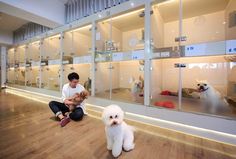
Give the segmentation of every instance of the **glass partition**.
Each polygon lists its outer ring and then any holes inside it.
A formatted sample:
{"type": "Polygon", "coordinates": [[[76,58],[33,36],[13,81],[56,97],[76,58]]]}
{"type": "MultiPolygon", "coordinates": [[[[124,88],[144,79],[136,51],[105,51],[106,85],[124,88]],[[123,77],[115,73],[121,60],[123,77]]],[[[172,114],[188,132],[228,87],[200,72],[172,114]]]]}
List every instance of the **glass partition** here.
{"type": "Polygon", "coordinates": [[[8,67],[14,67],[15,59],[15,53],[14,48],[10,49],[9,49],[7,53],[7,61],[8,67]]]}
{"type": "Polygon", "coordinates": [[[204,113],[230,117],[236,117],[236,101],[234,96],[235,90],[234,91],[235,80],[232,75],[234,71],[234,63],[236,62],[234,53],[236,53],[236,42],[236,33],[228,34],[234,27],[232,23],[232,14],[236,15],[233,11],[235,12],[236,8],[236,3],[230,0],[202,1],[193,1],[191,6],[187,0],[183,0],[183,35],[186,36],[186,41],[181,42],[181,45],[185,45],[185,54],[186,58],[181,58],[181,62],[187,65],[182,71],[183,73],[182,81],[183,85],[182,92],[182,110],[187,111],[204,113]],[[234,46],[230,44],[234,42],[234,46]],[[228,47],[232,47],[231,49],[227,49],[228,47]],[[200,6],[198,7],[191,7],[192,6],[200,6]],[[232,55],[225,55],[230,54],[232,55]]]}
{"type": "Polygon", "coordinates": [[[91,25],[86,25],[64,33],[64,58],[72,57],[81,56],[91,55],[92,36],[91,31],[91,25]]]}
{"type": "Polygon", "coordinates": [[[16,48],[15,59],[17,60],[15,60],[17,64],[24,64],[25,62],[25,52],[26,46],[20,46],[16,48]]]}
{"type": "Polygon", "coordinates": [[[56,91],[60,91],[60,66],[58,65],[48,65],[46,66],[42,66],[42,80],[41,87],[45,89],[56,91]]]}
{"type": "Polygon", "coordinates": [[[13,67],[9,67],[11,68],[8,68],[7,73],[7,83],[10,84],[14,84],[15,82],[15,71],[13,67]]]}
{"type": "Polygon", "coordinates": [[[49,37],[45,38],[42,43],[42,56],[41,54],[42,61],[53,60],[60,59],[60,38],[61,38],[59,34],[49,37]]]}
{"type": "Polygon", "coordinates": [[[232,21],[232,16],[235,15],[236,4],[233,0],[196,1],[182,0],[182,17],[180,20],[179,11],[179,1],[164,1],[161,3],[152,3],[151,28],[152,54],[151,93],[151,105],[166,108],[199,113],[210,114],[229,117],[235,117],[236,104],[235,95],[235,77],[234,79],[236,56],[236,37],[234,24],[232,21]]]}
{"type": "Polygon", "coordinates": [[[19,68],[15,68],[15,84],[21,85],[24,86],[25,84],[25,67],[17,67],[19,68]]]}
{"type": "Polygon", "coordinates": [[[179,109],[179,96],[178,98],[179,90],[179,69],[177,65],[175,65],[179,63],[179,58],[181,53],[178,39],[179,35],[179,18],[178,13],[179,1],[165,1],[161,3],[153,3],[151,9],[152,7],[151,18],[151,51],[153,60],[151,61],[150,94],[151,94],[150,101],[150,105],[158,108],[179,109]]]}
{"type": "Polygon", "coordinates": [[[26,50],[26,62],[28,63],[32,61],[36,61],[34,62],[40,61],[40,41],[36,41],[32,43],[29,43],[26,50]]]}
{"type": "Polygon", "coordinates": [[[39,88],[40,84],[40,79],[39,74],[40,76],[39,72],[40,74],[40,67],[38,66],[33,66],[29,67],[26,67],[26,86],[35,87],[35,88],[39,88]]]}
{"type": "Polygon", "coordinates": [[[144,7],[140,7],[129,11],[112,16],[110,18],[97,22],[96,31],[96,55],[95,59],[96,63],[96,85],[96,91],[95,95],[98,97],[114,100],[134,103],[138,103],[143,104],[143,92],[144,84],[143,69],[144,65],[143,61],[144,57],[144,7]]]}

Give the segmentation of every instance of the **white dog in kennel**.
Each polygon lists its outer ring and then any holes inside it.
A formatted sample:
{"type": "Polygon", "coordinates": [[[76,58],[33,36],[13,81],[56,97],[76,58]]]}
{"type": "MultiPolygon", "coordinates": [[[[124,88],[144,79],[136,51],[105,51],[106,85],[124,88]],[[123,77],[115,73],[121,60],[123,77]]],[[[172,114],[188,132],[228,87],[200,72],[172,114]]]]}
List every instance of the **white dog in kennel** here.
{"type": "Polygon", "coordinates": [[[116,105],[110,105],[104,109],[102,116],[102,119],[105,125],[105,130],[107,141],[107,148],[108,150],[112,150],[112,154],[114,157],[118,157],[121,153],[122,151],[122,147],[125,151],[129,151],[133,149],[134,149],[134,128],[128,125],[123,121],[124,113],[120,107],[116,105]]]}

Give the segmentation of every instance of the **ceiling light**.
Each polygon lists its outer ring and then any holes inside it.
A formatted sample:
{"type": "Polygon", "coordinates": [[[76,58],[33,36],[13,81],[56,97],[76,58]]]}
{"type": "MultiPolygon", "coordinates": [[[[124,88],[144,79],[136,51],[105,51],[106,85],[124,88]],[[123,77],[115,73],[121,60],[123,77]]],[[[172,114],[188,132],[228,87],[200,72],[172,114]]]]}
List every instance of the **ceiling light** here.
{"type": "MultiPolygon", "coordinates": [[[[140,10],[135,10],[135,11],[124,14],[110,18],[113,20],[116,20],[124,17],[132,15],[136,13],[138,13],[142,11],[144,11],[144,9],[138,9],[140,10]]],[[[103,22],[111,21],[110,20],[110,19],[108,19],[103,22]]]]}
{"type": "Polygon", "coordinates": [[[158,6],[168,4],[174,2],[176,0],[166,0],[162,2],[157,4],[158,6]]]}
{"type": "Polygon", "coordinates": [[[70,31],[73,32],[74,32],[85,29],[89,29],[93,26],[91,25],[86,25],[88,26],[81,27],[77,29],[70,31]]]}

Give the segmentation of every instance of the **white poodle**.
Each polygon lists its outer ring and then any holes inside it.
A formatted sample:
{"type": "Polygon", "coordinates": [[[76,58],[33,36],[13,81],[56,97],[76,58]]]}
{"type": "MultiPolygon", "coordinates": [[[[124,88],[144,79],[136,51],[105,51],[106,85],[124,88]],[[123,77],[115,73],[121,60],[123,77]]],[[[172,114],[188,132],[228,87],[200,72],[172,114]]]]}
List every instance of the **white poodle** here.
{"type": "Polygon", "coordinates": [[[107,148],[108,150],[112,150],[112,154],[114,157],[118,157],[121,153],[122,151],[122,147],[125,151],[129,151],[133,149],[134,149],[134,132],[133,134],[134,128],[128,125],[123,121],[124,113],[120,107],[116,105],[110,105],[104,109],[102,116],[103,121],[105,125],[105,129],[107,140],[107,148]]]}

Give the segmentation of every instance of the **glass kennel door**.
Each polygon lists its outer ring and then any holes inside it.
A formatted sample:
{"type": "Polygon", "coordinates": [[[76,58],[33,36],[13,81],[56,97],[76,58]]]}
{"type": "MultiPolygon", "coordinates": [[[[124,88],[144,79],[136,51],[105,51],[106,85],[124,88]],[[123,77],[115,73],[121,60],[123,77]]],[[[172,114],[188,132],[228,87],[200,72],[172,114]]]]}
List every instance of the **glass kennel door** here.
{"type": "Polygon", "coordinates": [[[60,59],[60,38],[61,38],[59,34],[57,35],[53,35],[55,36],[48,37],[43,40],[42,47],[42,61],[52,60],[59,59],[60,59]]]}
{"type": "Polygon", "coordinates": [[[64,33],[64,58],[82,56],[91,55],[92,38],[91,29],[92,26],[90,25],[86,25],[72,30],[64,33]]]}
{"type": "Polygon", "coordinates": [[[26,52],[26,62],[30,62],[32,61],[36,62],[40,61],[40,41],[35,41],[37,42],[30,43],[28,44],[26,52]]]}
{"type": "Polygon", "coordinates": [[[96,44],[96,62],[100,62],[96,64],[96,96],[110,99],[114,100],[121,101],[136,103],[143,103],[143,89],[144,85],[143,76],[143,70],[140,70],[140,64],[138,60],[133,58],[136,53],[138,58],[145,56],[144,55],[144,20],[143,13],[144,9],[145,8],[141,7],[116,15],[97,23],[96,44]],[[139,86],[135,86],[135,82],[137,82],[139,86]],[[141,54],[139,50],[142,50],[141,54]]]}
{"type": "Polygon", "coordinates": [[[113,100],[125,102],[132,103],[144,104],[144,64],[143,60],[131,60],[129,61],[125,61],[113,62],[111,63],[112,75],[112,95],[111,99],[113,100]]]}
{"type": "Polygon", "coordinates": [[[15,68],[15,84],[21,85],[24,86],[25,84],[25,67],[17,67],[19,68],[15,68]]]}
{"type": "Polygon", "coordinates": [[[111,50],[106,49],[105,44],[106,42],[111,40],[111,35],[110,26],[111,28],[110,21],[111,19],[109,18],[104,20],[96,22],[96,41],[95,60],[95,65],[96,69],[95,78],[95,96],[98,97],[102,98],[111,99],[111,90],[112,86],[111,73],[111,62],[110,64],[111,58],[111,54],[112,54],[111,50]],[[106,21],[108,20],[109,22],[107,23],[106,21]]]}
{"type": "Polygon", "coordinates": [[[236,58],[235,56],[236,52],[236,36],[235,32],[229,33],[236,25],[232,21],[231,14],[235,15],[236,5],[235,1],[225,0],[194,1],[190,2],[187,0],[183,0],[183,23],[182,34],[186,37],[186,41],[182,41],[181,45],[185,46],[184,52],[185,54],[185,58],[181,58],[181,63],[186,63],[186,68],[183,69],[183,74],[182,81],[183,85],[182,94],[182,111],[188,111],[230,117],[236,117],[236,101],[234,97],[235,92],[234,88],[236,82],[231,73],[234,73],[236,58]],[[197,7],[191,7],[193,6],[199,6],[197,7]]]}
{"type": "Polygon", "coordinates": [[[10,49],[8,51],[7,57],[7,61],[8,67],[14,67],[15,59],[15,53],[14,48],[10,49]]]}
{"type": "Polygon", "coordinates": [[[164,1],[161,3],[153,3],[151,9],[152,7],[151,18],[151,47],[152,59],[151,63],[150,92],[150,105],[159,108],[176,109],[176,110],[180,109],[180,103],[181,99],[179,95],[180,83],[180,76],[181,78],[180,70],[183,68],[178,68],[180,62],[179,58],[181,55],[181,49],[179,39],[180,34],[179,29],[179,1],[164,1]]]}
{"type": "Polygon", "coordinates": [[[15,82],[15,71],[13,67],[9,68],[8,67],[7,74],[7,83],[10,84],[14,84],[15,82]]]}
{"type": "Polygon", "coordinates": [[[42,66],[42,80],[41,87],[45,89],[56,91],[60,91],[60,66],[58,65],[50,65],[48,66],[42,66]]]}
{"type": "Polygon", "coordinates": [[[39,72],[40,74],[40,67],[38,66],[33,66],[31,67],[26,67],[26,86],[28,86],[38,88],[40,87],[40,79],[39,74],[40,76],[39,72]]]}
{"type": "Polygon", "coordinates": [[[24,64],[25,62],[25,52],[26,46],[20,46],[16,48],[16,56],[15,54],[16,59],[16,63],[19,64],[24,64]]]}

